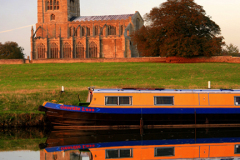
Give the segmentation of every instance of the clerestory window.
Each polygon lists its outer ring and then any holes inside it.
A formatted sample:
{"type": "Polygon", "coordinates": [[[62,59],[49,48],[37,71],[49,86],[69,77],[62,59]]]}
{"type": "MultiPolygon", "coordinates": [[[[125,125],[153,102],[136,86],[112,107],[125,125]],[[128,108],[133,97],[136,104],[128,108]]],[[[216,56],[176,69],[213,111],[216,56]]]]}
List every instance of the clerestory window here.
{"type": "Polygon", "coordinates": [[[112,26],[108,26],[108,35],[116,35],[116,27],[112,26]]]}

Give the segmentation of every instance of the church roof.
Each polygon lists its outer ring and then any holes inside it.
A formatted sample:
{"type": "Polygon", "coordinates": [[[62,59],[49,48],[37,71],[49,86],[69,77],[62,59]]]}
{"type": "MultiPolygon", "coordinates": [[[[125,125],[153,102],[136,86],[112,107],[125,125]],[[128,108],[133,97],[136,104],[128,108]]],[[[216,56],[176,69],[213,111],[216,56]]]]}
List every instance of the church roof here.
{"type": "Polygon", "coordinates": [[[135,14],[125,14],[123,15],[112,15],[96,16],[82,16],[78,17],[73,20],[75,22],[80,21],[78,22],[85,21],[97,21],[112,20],[124,20],[128,19],[128,18],[133,16],[135,14]]]}

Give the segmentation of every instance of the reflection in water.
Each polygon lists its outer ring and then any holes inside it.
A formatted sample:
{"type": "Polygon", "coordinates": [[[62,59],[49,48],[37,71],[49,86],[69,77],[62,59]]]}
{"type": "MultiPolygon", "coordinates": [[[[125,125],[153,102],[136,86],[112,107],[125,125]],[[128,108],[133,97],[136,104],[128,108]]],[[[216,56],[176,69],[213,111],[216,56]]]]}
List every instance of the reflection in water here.
{"type": "Polygon", "coordinates": [[[40,151],[40,160],[88,160],[123,159],[142,160],[165,159],[229,159],[240,159],[240,129],[236,128],[226,128],[224,129],[177,129],[145,130],[140,135],[139,130],[92,131],[52,131],[45,144],[40,144],[39,146],[44,149],[40,151]]]}
{"type": "Polygon", "coordinates": [[[39,155],[39,151],[9,151],[5,152],[4,150],[4,152],[0,151],[0,160],[38,160],[40,159],[39,155]]]}

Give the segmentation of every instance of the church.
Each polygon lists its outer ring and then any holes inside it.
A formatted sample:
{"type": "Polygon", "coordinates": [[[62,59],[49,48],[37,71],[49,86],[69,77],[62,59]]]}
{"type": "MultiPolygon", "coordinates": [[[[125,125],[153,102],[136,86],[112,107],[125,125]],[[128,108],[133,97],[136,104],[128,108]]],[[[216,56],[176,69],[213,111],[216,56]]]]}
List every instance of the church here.
{"type": "Polygon", "coordinates": [[[137,12],[131,14],[113,15],[91,16],[80,16],[80,0],[38,0],[38,20],[35,31],[32,26],[31,37],[31,60],[40,59],[70,59],[103,58],[124,58],[139,57],[139,53],[135,45],[132,43],[130,35],[140,28],[144,25],[144,21],[139,12],[137,12]]]}

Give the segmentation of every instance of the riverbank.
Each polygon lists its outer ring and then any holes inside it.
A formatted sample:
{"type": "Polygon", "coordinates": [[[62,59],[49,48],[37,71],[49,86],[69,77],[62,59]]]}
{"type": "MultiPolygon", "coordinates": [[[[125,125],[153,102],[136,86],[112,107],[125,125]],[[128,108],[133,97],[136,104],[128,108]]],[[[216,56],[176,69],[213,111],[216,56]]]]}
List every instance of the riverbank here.
{"type": "Polygon", "coordinates": [[[72,105],[77,105],[79,101],[79,97],[81,101],[85,101],[87,97],[88,92],[87,90],[79,91],[68,91],[62,92],[54,90],[52,91],[45,92],[27,93],[26,94],[20,93],[13,93],[1,94],[0,106],[1,110],[0,115],[0,128],[13,128],[26,127],[24,128],[33,127],[37,127],[41,126],[41,127],[49,125],[49,123],[45,116],[45,113],[43,112],[38,111],[38,107],[45,101],[55,101],[59,103],[62,103],[72,105]]]}
{"type": "Polygon", "coordinates": [[[152,63],[72,63],[68,64],[37,64],[15,65],[0,65],[0,126],[8,127],[33,126],[42,125],[46,123],[44,119],[44,112],[39,112],[37,107],[45,101],[49,101],[56,100],[57,102],[72,105],[78,105],[79,97],[83,103],[87,97],[87,87],[94,86],[97,88],[132,88],[136,87],[141,88],[159,88],[182,89],[202,89],[207,88],[207,82],[211,80],[211,88],[216,89],[222,88],[235,89],[240,88],[240,77],[238,71],[240,68],[240,64],[218,63],[204,63],[182,64],[152,63]],[[65,92],[61,93],[61,87],[65,86],[65,92]]]}

